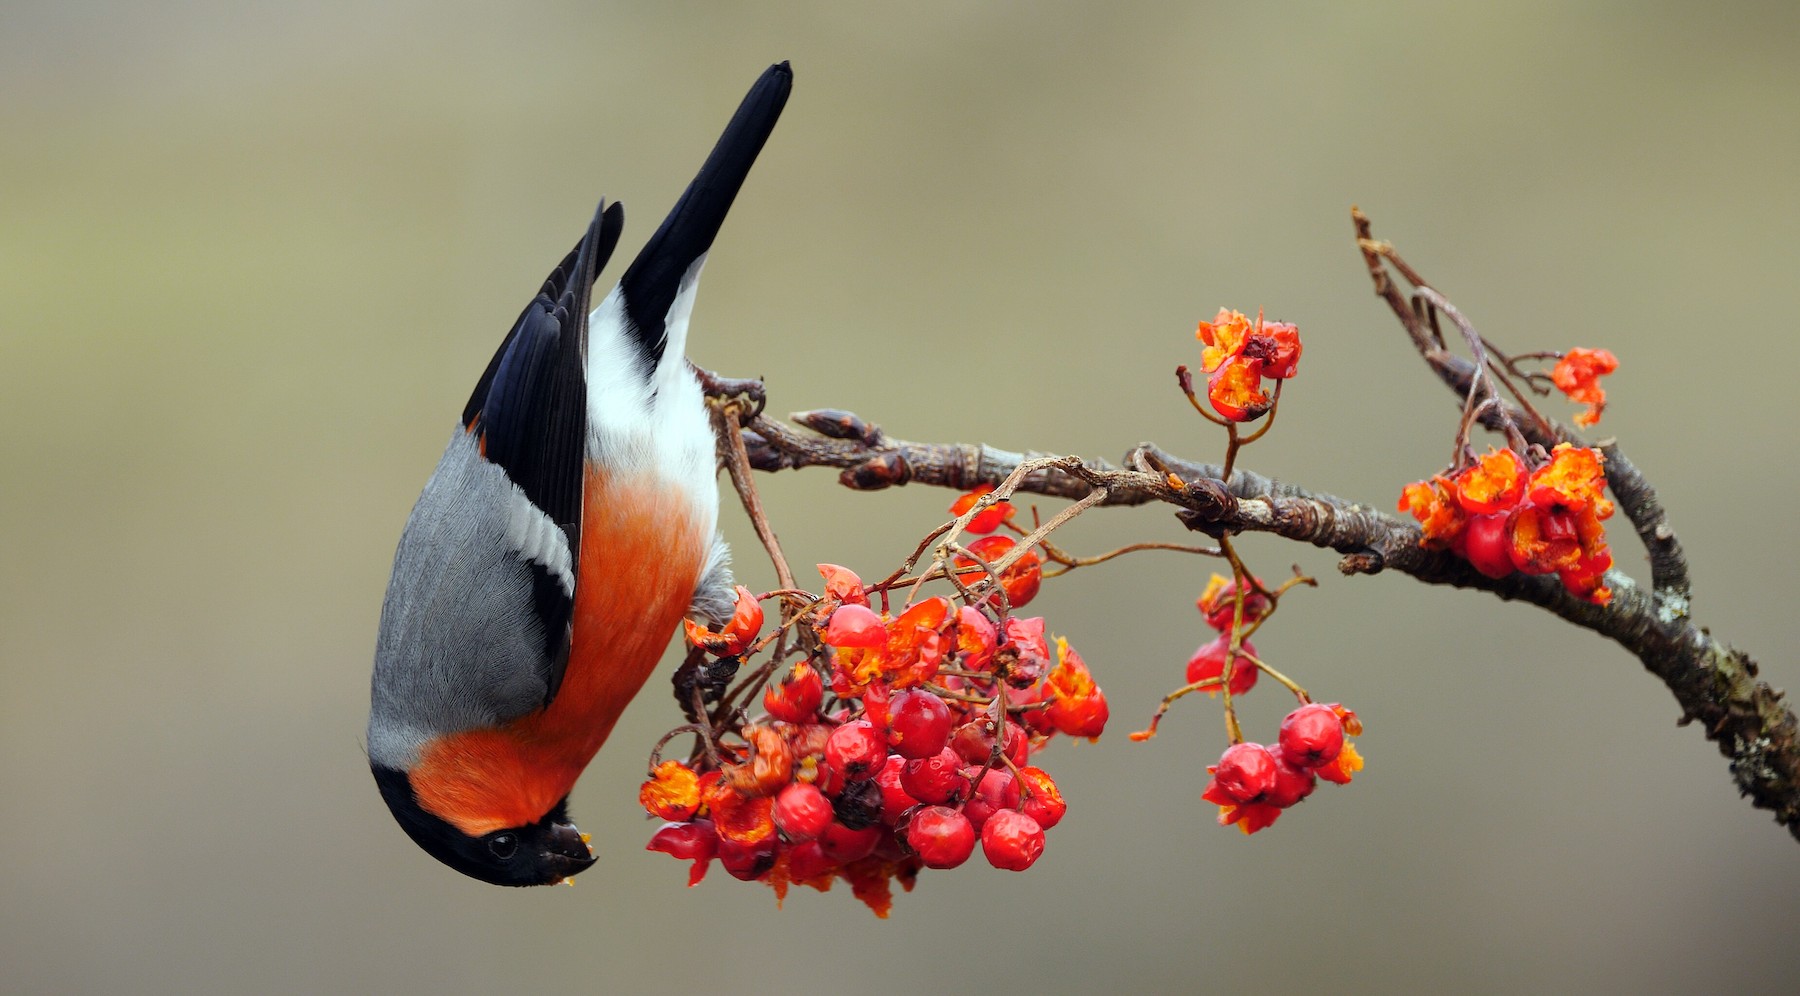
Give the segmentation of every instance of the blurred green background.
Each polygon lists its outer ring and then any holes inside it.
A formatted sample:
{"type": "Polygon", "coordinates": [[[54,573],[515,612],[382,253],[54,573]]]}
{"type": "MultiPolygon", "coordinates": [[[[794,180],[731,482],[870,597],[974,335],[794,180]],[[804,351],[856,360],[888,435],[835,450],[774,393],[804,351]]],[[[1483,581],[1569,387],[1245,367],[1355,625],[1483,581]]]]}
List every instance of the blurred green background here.
{"type": "MultiPolygon", "coordinates": [[[[1329,555],[1257,536],[1243,545],[1266,574],[1296,562],[1325,579],[1257,638],[1265,657],[1366,717],[1368,769],[1251,839],[1218,827],[1198,794],[1224,740],[1215,707],[1184,701],[1152,745],[1127,743],[1203,635],[1191,602],[1211,565],[1154,553],[1050,583],[1037,606],[1086,654],[1113,701],[1113,735],[1045,754],[1072,806],[1034,870],[931,873],[879,923],[843,890],[788,898],[715,874],[691,892],[676,861],[649,853],[634,796],[648,745],[677,718],[659,677],[628,715],[572,800],[604,859],[572,889],[504,891],[449,873],[407,842],[376,797],[360,748],[377,612],[399,530],[478,372],[511,320],[605,195],[627,204],[627,259],[684,186],[745,89],[769,61],[794,60],[796,94],[710,259],[691,346],[700,364],[768,379],[774,408],[852,407],[902,436],[1116,456],[1143,438],[1201,457],[1220,448],[1173,388],[1170,368],[1195,359],[1194,323],[1223,304],[1300,323],[1308,349],[1276,433],[1245,456],[1253,469],[1381,505],[1446,458],[1455,412],[1369,289],[1346,216],[1353,202],[1490,336],[1518,350],[1604,344],[1623,357],[1605,424],[1659,486],[1692,558],[1699,618],[1758,658],[1775,685],[1795,683],[1793,389],[1800,294],[1800,13],[1793,4],[880,5],[307,5],[197,1],[178,4],[8,4],[0,13],[0,396],[9,410],[0,487],[0,969],[8,992],[553,991],[1379,991],[1564,989],[1792,991],[1800,982],[1800,852],[1787,834],[1738,798],[1722,760],[1627,653],[1534,609],[1388,577],[1340,579],[1329,555]]],[[[921,489],[855,496],[818,471],[764,480],[792,559],[886,571],[942,513],[951,496],[921,489]]],[[[1078,551],[1182,534],[1167,513],[1093,513],[1064,535],[1078,551]]],[[[770,583],[740,512],[727,517],[750,584],[770,583]]],[[[1251,696],[1250,734],[1272,734],[1278,696],[1251,696]]],[[[1642,554],[1621,530],[1620,563],[1643,577],[1642,554]]]]}

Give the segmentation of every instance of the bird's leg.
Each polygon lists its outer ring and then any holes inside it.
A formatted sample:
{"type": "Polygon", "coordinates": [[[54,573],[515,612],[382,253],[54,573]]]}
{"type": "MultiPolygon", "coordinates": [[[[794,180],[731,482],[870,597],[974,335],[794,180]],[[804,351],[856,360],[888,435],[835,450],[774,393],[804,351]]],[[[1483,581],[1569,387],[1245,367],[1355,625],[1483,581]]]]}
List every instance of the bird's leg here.
{"type": "Polygon", "coordinates": [[[685,717],[692,723],[704,722],[699,710],[703,705],[719,702],[741,667],[742,660],[733,654],[708,663],[704,651],[696,647],[690,649],[687,657],[672,676],[673,694],[685,717]]]}
{"type": "Polygon", "coordinates": [[[766,388],[761,378],[729,378],[701,368],[689,361],[690,366],[707,398],[722,400],[745,398],[751,402],[751,409],[743,420],[747,422],[762,414],[766,406],[766,388]]]}

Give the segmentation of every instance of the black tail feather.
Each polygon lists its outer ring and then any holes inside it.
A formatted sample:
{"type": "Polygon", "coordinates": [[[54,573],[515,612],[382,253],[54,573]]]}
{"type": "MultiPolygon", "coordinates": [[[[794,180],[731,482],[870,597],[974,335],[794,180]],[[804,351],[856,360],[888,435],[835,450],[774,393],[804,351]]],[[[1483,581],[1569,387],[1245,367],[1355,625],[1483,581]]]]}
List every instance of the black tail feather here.
{"type": "Polygon", "coordinates": [[[748,93],[695,178],[620,280],[623,300],[636,337],[653,367],[660,361],[666,341],[664,319],[675,298],[681,280],[695,262],[709,250],[747,174],[777,122],[792,88],[792,71],[784,61],[767,69],[748,93]]]}

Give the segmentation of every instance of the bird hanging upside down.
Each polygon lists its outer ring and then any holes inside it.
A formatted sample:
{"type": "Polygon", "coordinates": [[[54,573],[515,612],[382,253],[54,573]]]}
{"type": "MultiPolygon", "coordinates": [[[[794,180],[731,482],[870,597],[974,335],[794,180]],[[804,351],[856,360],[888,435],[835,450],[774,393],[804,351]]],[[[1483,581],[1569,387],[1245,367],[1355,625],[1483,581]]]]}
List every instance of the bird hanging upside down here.
{"type": "Polygon", "coordinates": [[[624,212],[602,202],[584,236],[525,308],[483,374],[403,531],[383,607],[373,673],[367,753],[380,792],[401,827],[422,849],[454,869],[489,883],[519,886],[558,883],[596,861],[567,813],[567,794],[653,669],[683,616],[728,617],[733,599],[727,549],[718,535],[715,442],[702,392],[683,352],[699,273],[722,221],[785,105],[793,77],[785,62],[768,69],[751,89],[691,185],[609,294],[590,311],[591,288],[619,240],[624,212]]]}

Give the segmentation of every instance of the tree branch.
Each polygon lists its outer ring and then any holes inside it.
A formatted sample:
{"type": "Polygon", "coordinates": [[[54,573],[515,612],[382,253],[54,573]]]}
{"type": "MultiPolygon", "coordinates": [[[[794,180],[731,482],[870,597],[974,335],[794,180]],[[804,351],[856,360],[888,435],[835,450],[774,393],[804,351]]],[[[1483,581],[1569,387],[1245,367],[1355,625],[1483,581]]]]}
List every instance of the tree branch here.
{"type": "MultiPolygon", "coordinates": [[[[1020,471],[1015,490],[1096,505],[1168,504],[1187,528],[1218,537],[1240,532],[1265,532],[1337,551],[1345,575],[1398,571],[1426,583],[1486,591],[1503,599],[1529,602],[1620,644],[1663,681],[1682,708],[1681,723],[1698,722],[1727,758],[1739,790],[1800,838],[1800,726],[1778,690],[1757,679],[1757,664],[1690,620],[1691,584],[1684,552],[1653,487],[1611,439],[1600,443],[1609,487],[1649,553],[1652,587],[1647,591],[1618,571],[1607,572],[1611,600],[1603,606],[1572,596],[1555,575],[1487,577],[1450,552],[1424,548],[1418,524],[1370,507],[1242,470],[1190,461],[1143,442],[1117,464],[1038,452],[1012,452],[981,444],[920,443],[891,438],[879,427],[846,410],[817,410],[793,415],[805,433],[768,418],[759,411],[743,428],[741,458],[764,472],[811,467],[838,467],[840,484],[859,491],[916,483],[966,491],[983,484],[999,486],[1020,471]]],[[[1535,410],[1513,378],[1536,392],[1541,376],[1523,372],[1517,361],[1555,354],[1503,357],[1450,302],[1399,256],[1391,244],[1373,239],[1368,217],[1352,208],[1357,241],[1377,295],[1389,305],[1425,364],[1462,400],[1465,414],[1519,446],[1588,445],[1577,433],[1535,410]],[[1448,317],[1477,358],[1473,360],[1451,353],[1438,316],[1448,317]],[[1390,265],[1413,289],[1407,296],[1388,272],[1390,265]]]]}
{"type": "MultiPolygon", "coordinates": [[[[1224,482],[1219,467],[1174,456],[1151,443],[1139,444],[1119,465],[1069,456],[1014,452],[977,444],[922,443],[896,439],[851,412],[831,410],[798,413],[793,420],[815,431],[803,434],[761,415],[744,428],[751,467],[765,472],[812,467],[840,468],[840,483],[857,491],[913,483],[965,491],[979,484],[997,485],[1026,461],[1050,460],[1051,467],[1024,476],[1018,491],[1077,501],[1105,488],[1100,505],[1169,504],[1188,528],[1209,533],[1265,532],[1337,551],[1344,574],[1398,571],[1426,583],[1487,591],[1503,599],[1529,602],[1620,644],[1665,682],[1683,710],[1682,723],[1698,722],[1727,758],[1740,790],[1800,838],[1800,729],[1779,692],[1757,679],[1756,663],[1723,643],[1687,618],[1685,562],[1652,490],[1635,468],[1608,448],[1609,484],[1652,551],[1666,551],[1660,580],[1685,602],[1681,613],[1616,570],[1606,576],[1614,598],[1604,607],[1573,597],[1554,576],[1515,575],[1490,579],[1451,553],[1423,548],[1417,523],[1360,504],[1240,469],[1224,482]]],[[[1454,362],[1444,362],[1444,370],[1469,374],[1454,362]]]]}

